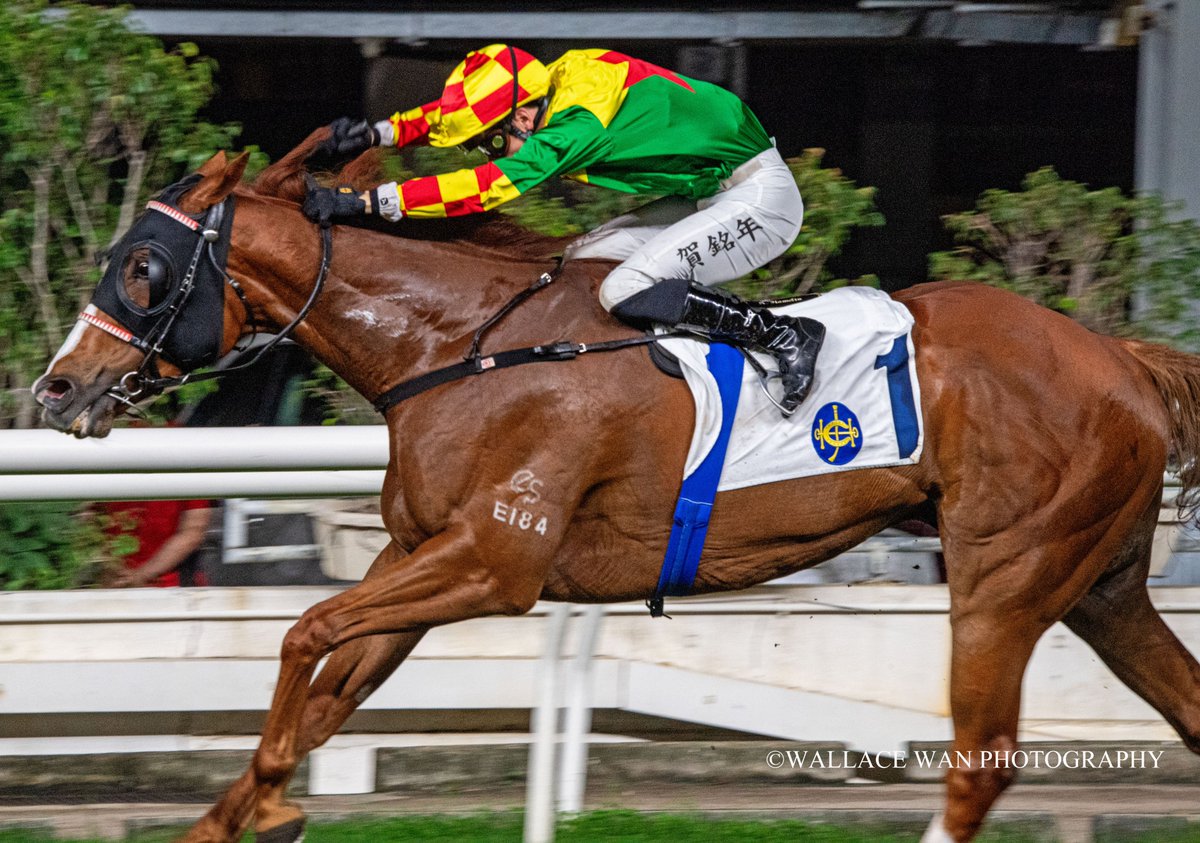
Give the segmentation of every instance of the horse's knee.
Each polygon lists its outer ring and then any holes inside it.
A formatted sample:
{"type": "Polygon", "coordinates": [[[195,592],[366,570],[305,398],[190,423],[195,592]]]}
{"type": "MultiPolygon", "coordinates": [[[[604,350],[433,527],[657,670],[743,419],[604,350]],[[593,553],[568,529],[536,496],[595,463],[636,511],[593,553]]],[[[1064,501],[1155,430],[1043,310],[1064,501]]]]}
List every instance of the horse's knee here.
{"type": "Polygon", "coordinates": [[[331,647],[332,637],[332,629],[327,619],[313,609],[308,609],[286,634],[281,649],[281,659],[284,663],[315,662],[328,653],[331,647]]]}
{"type": "Polygon", "coordinates": [[[255,753],[252,763],[256,781],[260,784],[275,786],[283,784],[292,774],[298,762],[298,756],[293,752],[286,752],[274,747],[266,746],[264,742],[255,753]]]}

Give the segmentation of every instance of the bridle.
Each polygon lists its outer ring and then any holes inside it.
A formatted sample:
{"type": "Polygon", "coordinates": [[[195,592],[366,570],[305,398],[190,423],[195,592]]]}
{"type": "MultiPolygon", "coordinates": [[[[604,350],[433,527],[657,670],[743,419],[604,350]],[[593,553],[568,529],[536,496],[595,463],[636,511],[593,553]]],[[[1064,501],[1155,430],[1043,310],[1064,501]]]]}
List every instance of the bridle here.
{"type": "MultiPolygon", "coordinates": [[[[218,378],[250,368],[265,355],[290,336],[311,310],[323,288],[331,260],[332,238],[329,227],[322,227],[322,255],[316,279],[307,301],[293,319],[269,341],[258,347],[250,359],[222,368],[167,377],[159,373],[158,362],[196,288],[199,272],[204,260],[236,294],[246,312],[252,340],[258,334],[258,326],[241,285],[226,272],[226,257],[232,229],[233,196],[207,209],[202,220],[184,212],[169,201],[153,200],[146,205],[147,210],[164,215],[192,232],[197,237],[186,272],[162,308],[162,316],[143,336],[85,310],[78,318],[141,350],[144,356],[139,368],[126,374],[105,394],[132,408],[138,402],[183,384],[218,378]]],[[[163,196],[179,195],[199,179],[194,175],[163,192],[163,196]]],[[[235,348],[233,355],[243,350],[235,348]]]]}
{"type": "MultiPolygon", "coordinates": [[[[224,259],[217,258],[217,249],[232,230],[232,196],[208,209],[202,222],[167,201],[153,200],[146,209],[167,216],[198,237],[185,275],[161,308],[163,315],[144,336],[84,311],[78,318],[133,346],[145,355],[139,369],[127,373],[104,394],[135,410],[137,402],[183,384],[219,378],[249,368],[291,335],[312,309],[324,286],[333,253],[331,227],[321,226],[322,254],[316,279],[306,303],[280,332],[258,348],[250,359],[228,367],[164,378],[156,364],[193,293],[200,265],[205,258],[227,285],[233,288],[247,312],[248,320],[254,326],[253,314],[239,283],[227,273],[224,259]]],[[[480,349],[484,336],[518,306],[553,283],[562,264],[541,276],[528,288],[517,293],[476,331],[464,361],[400,382],[376,397],[372,403],[382,415],[401,402],[448,382],[516,366],[542,362],[567,361],[584,354],[614,351],[651,344],[665,338],[687,336],[684,331],[589,343],[567,340],[484,355],[480,349]]],[[[129,248],[124,249],[119,259],[123,260],[129,248]]],[[[163,196],[173,195],[170,187],[163,196]]]]}

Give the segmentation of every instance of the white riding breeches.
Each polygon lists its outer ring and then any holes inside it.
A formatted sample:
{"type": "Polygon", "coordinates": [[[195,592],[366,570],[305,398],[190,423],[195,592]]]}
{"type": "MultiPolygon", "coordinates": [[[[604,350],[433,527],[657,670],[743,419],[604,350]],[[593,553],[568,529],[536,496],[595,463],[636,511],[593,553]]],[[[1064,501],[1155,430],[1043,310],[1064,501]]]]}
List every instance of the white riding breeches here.
{"type": "Polygon", "coordinates": [[[687,278],[707,286],[736,279],[778,257],[793,243],[802,223],[803,203],[792,174],[773,146],[740,166],[721,185],[721,191],[697,203],[681,197],[665,197],[605,223],[569,244],[564,258],[603,258],[623,261],[607,276],[600,289],[600,302],[607,309],[666,278],[687,278]]]}

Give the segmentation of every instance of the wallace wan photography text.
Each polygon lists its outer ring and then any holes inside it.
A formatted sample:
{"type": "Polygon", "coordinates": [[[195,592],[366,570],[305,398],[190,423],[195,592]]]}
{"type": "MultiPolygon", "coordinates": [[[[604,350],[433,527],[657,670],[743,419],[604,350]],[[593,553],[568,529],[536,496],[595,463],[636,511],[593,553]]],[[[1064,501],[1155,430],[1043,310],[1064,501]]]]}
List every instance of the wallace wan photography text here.
{"type": "Polygon", "coordinates": [[[766,753],[766,764],[773,769],[860,769],[864,768],[893,769],[919,768],[924,769],[969,769],[992,768],[1020,769],[1031,768],[1057,769],[1157,769],[1165,752],[1148,750],[1103,750],[1073,749],[1063,750],[959,751],[932,749],[903,753],[875,755],[843,750],[771,750],[766,753]]]}

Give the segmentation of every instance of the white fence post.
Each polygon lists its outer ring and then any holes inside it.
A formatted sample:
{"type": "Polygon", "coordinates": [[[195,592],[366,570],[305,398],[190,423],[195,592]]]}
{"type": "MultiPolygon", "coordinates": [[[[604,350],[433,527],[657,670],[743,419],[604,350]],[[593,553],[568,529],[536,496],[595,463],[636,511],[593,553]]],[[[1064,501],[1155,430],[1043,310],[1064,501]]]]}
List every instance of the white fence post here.
{"type": "Polygon", "coordinates": [[[558,786],[558,808],[560,813],[570,816],[579,814],[582,810],[587,775],[588,739],[591,724],[594,653],[599,632],[606,610],[603,605],[588,605],[582,612],[580,629],[574,657],[571,661],[568,679],[564,734],[558,786]]]}
{"type": "Polygon", "coordinates": [[[569,604],[555,604],[549,614],[549,623],[543,652],[538,665],[538,689],[537,704],[531,715],[531,740],[527,776],[526,810],[524,821],[524,843],[553,843],[555,832],[554,766],[558,736],[558,725],[562,643],[571,608],[569,604]]]}

